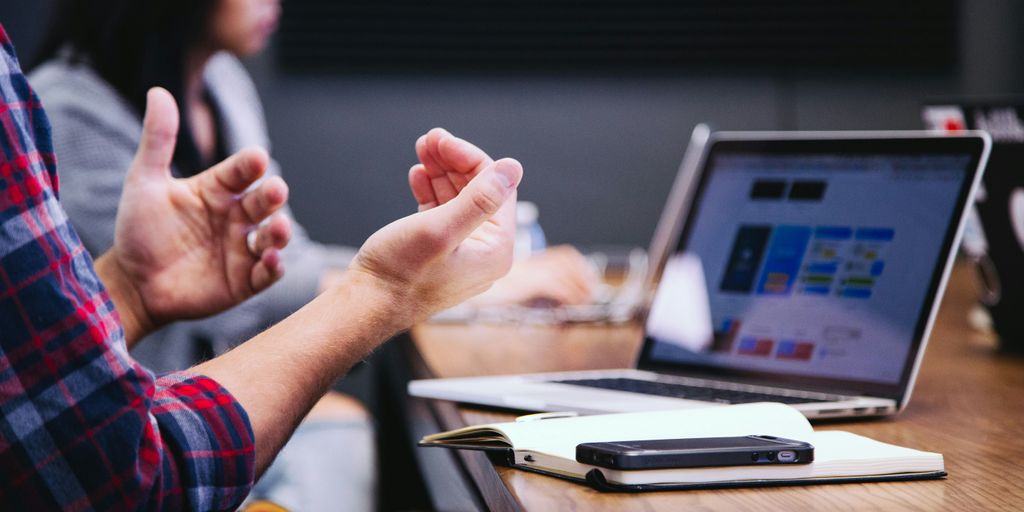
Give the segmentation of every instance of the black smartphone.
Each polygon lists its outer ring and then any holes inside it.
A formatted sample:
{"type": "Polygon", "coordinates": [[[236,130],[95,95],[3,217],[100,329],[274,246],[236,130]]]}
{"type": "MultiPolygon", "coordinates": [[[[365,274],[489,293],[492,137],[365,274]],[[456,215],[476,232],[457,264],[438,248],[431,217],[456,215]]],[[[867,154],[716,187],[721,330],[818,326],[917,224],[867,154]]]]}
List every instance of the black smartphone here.
{"type": "Polygon", "coordinates": [[[775,464],[805,464],[813,461],[813,446],[806,442],[764,435],[753,435],[741,437],[718,437],[587,443],[579,444],[576,449],[577,462],[613,469],[627,470],[775,464]]]}

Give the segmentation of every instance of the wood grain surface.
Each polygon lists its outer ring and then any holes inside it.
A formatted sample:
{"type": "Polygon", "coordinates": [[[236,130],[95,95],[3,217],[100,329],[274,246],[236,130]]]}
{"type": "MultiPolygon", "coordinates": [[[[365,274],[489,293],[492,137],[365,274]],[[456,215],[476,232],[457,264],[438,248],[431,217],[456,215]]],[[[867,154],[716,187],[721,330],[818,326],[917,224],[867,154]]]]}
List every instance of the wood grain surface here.
{"type": "MultiPolygon", "coordinates": [[[[509,506],[508,493],[502,490],[502,500],[486,500],[493,506],[531,510],[822,510],[1024,510],[1024,359],[999,353],[992,335],[971,329],[965,318],[975,296],[969,270],[958,265],[945,296],[908,409],[894,418],[815,424],[817,430],[845,430],[894,444],[943,453],[949,478],[936,481],[834,485],[628,494],[605,494],[563,480],[487,463],[485,475],[478,467],[472,472],[486,499],[498,477],[517,502],[509,506]]],[[[565,327],[424,325],[413,329],[414,344],[433,375],[441,377],[623,367],[631,366],[641,340],[640,327],[574,326],[565,327]]],[[[512,414],[436,401],[435,405],[449,411],[444,428],[512,419],[512,414]]]]}

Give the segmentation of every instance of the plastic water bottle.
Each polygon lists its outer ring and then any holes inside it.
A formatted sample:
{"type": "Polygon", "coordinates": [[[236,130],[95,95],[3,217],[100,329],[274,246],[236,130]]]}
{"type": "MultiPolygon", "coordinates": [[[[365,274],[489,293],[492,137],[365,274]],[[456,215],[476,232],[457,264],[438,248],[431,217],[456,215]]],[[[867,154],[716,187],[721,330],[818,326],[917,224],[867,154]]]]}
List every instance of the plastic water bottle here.
{"type": "Polygon", "coordinates": [[[535,252],[544,250],[547,247],[545,235],[538,221],[539,216],[539,212],[537,207],[534,203],[520,200],[517,204],[517,229],[514,250],[514,254],[517,259],[524,258],[535,252]]]}

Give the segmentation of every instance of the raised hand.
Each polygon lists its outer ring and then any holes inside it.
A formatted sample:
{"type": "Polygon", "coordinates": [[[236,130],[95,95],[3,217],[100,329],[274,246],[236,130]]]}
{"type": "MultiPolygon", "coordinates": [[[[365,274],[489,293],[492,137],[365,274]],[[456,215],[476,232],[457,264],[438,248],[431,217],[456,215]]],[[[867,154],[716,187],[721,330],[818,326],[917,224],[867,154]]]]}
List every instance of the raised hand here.
{"type": "MultiPolygon", "coordinates": [[[[541,302],[563,305],[581,304],[589,302],[600,281],[596,274],[580,253],[572,247],[560,246],[515,262],[507,276],[500,279],[485,293],[474,298],[473,303],[479,305],[524,305],[541,302]]],[[[476,176],[492,163],[491,158],[481,149],[441,128],[434,128],[417,140],[416,149],[420,162],[409,170],[409,184],[421,212],[452,200],[476,176]]]]}
{"type": "Polygon", "coordinates": [[[515,212],[516,190],[523,173],[520,163],[510,158],[493,162],[481,149],[436,128],[417,142],[417,150],[422,162],[410,170],[410,184],[419,205],[420,212],[389,224],[371,236],[364,244],[349,270],[370,277],[377,287],[384,289],[402,306],[403,318],[401,322],[406,327],[442,309],[459,303],[485,290],[498,278],[506,274],[511,264],[516,224],[515,212]]]}
{"type": "Polygon", "coordinates": [[[178,319],[201,317],[227,309],[268,287],[284,274],[279,250],[286,245],[291,233],[290,222],[282,215],[273,215],[287,202],[288,188],[280,177],[271,177],[249,190],[263,175],[268,164],[268,155],[261,149],[244,150],[200,174],[184,179],[173,178],[170,169],[178,127],[178,112],[173,98],[166,90],[155,88],[149,91],[141,143],[134,161],[127,174],[116,221],[114,247],[96,262],[124,318],[130,340],[163,323],[178,319]]]}

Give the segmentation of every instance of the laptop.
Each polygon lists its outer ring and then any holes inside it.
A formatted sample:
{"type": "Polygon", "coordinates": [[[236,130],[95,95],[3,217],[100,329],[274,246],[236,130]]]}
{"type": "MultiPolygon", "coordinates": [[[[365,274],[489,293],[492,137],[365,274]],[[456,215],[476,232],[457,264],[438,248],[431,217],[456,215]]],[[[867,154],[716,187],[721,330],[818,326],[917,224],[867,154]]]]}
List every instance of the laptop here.
{"type": "Polygon", "coordinates": [[[609,413],[769,401],[790,404],[811,418],[891,415],[907,404],[964,225],[965,213],[981,178],[991,143],[982,131],[945,135],[923,132],[710,132],[698,127],[691,140],[651,246],[652,270],[650,299],[644,309],[645,339],[634,369],[625,369],[410,381],[410,395],[522,410],[609,413]]]}

